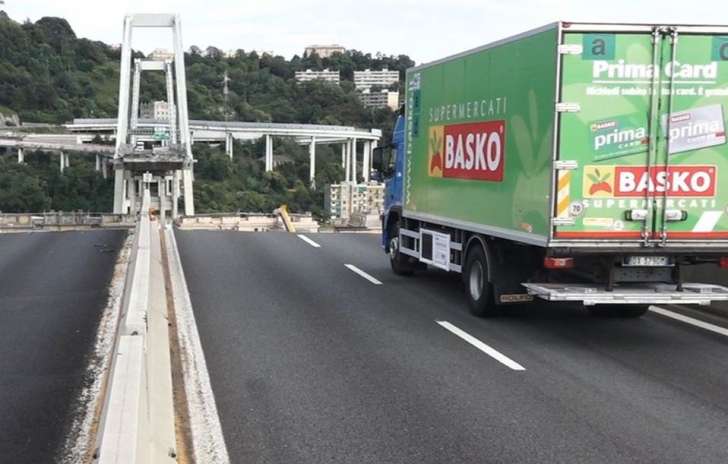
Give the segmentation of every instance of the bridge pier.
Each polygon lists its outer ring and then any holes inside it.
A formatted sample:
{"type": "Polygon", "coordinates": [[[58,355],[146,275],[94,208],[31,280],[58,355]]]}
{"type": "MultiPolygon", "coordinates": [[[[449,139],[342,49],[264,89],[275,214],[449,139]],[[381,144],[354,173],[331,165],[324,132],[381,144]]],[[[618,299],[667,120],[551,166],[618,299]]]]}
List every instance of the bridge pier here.
{"type": "Polygon", "coordinates": [[[309,165],[310,170],[309,174],[311,186],[314,187],[315,181],[315,174],[316,152],[316,138],[312,137],[309,145],[310,167],[309,165]]]}
{"type": "Polygon", "coordinates": [[[160,177],[157,182],[158,186],[159,204],[159,212],[160,224],[164,227],[166,220],[166,177],[160,177]]]}
{"type": "MultiPolygon", "coordinates": [[[[134,59],[134,70],[132,87],[131,114],[130,127],[132,130],[137,129],[138,125],[140,94],[141,66],[141,59],[134,59]]],[[[132,133],[130,140],[132,147],[136,147],[136,136],[132,133]]]]}
{"type": "MultiPolygon", "coordinates": [[[[179,16],[155,14],[128,15],[125,19],[120,68],[119,101],[116,135],[116,144],[113,165],[115,179],[114,198],[114,212],[118,214],[136,214],[139,201],[127,202],[129,187],[140,178],[152,183],[152,192],[157,192],[152,199],[154,206],[158,205],[162,216],[168,215],[167,208],[171,206],[173,216],[179,212],[176,203],[179,193],[179,174],[174,175],[181,170],[185,215],[194,215],[192,132],[189,127],[186,80],[179,16]],[[166,137],[160,137],[161,147],[136,146],[142,135],[139,128],[140,80],[144,71],[165,71],[167,100],[169,107],[169,118],[165,125],[166,137]],[[171,29],[175,58],[163,61],[132,59],[132,32],[133,28],[148,28],[171,29]],[[177,185],[170,187],[166,185],[171,174],[177,179],[177,185]],[[177,196],[172,200],[168,197],[171,191],[177,196]]],[[[226,141],[226,149],[232,157],[232,134],[226,141]]]]}
{"type": "Polygon", "coordinates": [[[173,219],[178,217],[178,208],[179,196],[180,171],[176,169],[173,173],[172,192],[172,202],[171,213],[173,219]]]}
{"type": "Polygon", "coordinates": [[[272,135],[266,135],[265,154],[265,172],[269,172],[273,171],[273,148],[272,135]]]}
{"type": "Polygon", "coordinates": [[[23,164],[24,162],[24,151],[22,147],[19,147],[17,150],[17,160],[18,164],[23,164]]]}
{"type": "Polygon", "coordinates": [[[345,175],[345,181],[348,182],[351,176],[351,148],[350,139],[347,140],[344,146],[345,156],[345,163],[344,167],[345,175]]]}
{"type": "Polygon", "coordinates": [[[136,211],[136,199],[137,195],[136,190],[136,180],[131,173],[127,173],[126,178],[127,192],[129,201],[129,208],[131,215],[136,211]]]}
{"type": "Polygon", "coordinates": [[[364,141],[363,153],[362,174],[364,183],[369,183],[370,173],[370,163],[371,155],[370,151],[371,147],[371,141],[364,141]]]}
{"type": "Polygon", "coordinates": [[[378,143],[375,139],[374,141],[370,141],[370,148],[369,169],[370,174],[373,168],[373,158],[374,150],[378,147],[378,143]]]}
{"type": "Polygon", "coordinates": [[[114,165],[114,205],[113,212],[116,214],[126,214],[127,212],[125,205],[125,185],[126,181],[125,176],[125,172],[122,164],[120,163],[114,165]]]}
{"type": "Polygon", "coordinates": [[[60,173],[64,173],[64,170],[69,167],[70,167],[70,157],[68,154],[61,151],[60,154],[60,162],[59,160],[60,173]]]}
{"type": "Polygon", "coordinates": [[[233,160],[233,152],[234,142],[233,137],[231,133],[226,133],[225,138],[225,150],[231,161],[233,160]]]}
{"type": "Polygon", "coordinates": [[[97,154],[95,156],[95,171],[98,172],[101,170],[101,163],[100,156],[101,155],[97,154]]]}
{"type": "Polygon", "coordinates": [[[346,161],[346,145],[345,143],[341,145],[341,167],[345,169],[346,161]]]}
{"type": "Polygon", "coordinates": [[[351,176],[351,180],[355,183],[357,183],[357,139],[355,138],[351,140],[352,151],[351,170],[352,175],[351,176]]]}
{"type": "Polygon", "coordinates": [[[103,159],[101,163],[101,170],[103,179],[107,179],[108,175],[108,171],[107,173],[108,168],[108,164],[107,160],[103,159]]]}
{"type": "Polygon", "coordinates": [[[183,185],[184,207],[186,216],[194,216],[194,203],[192,186],[193,182],[193,174],[192,167],[187,167],[182,170],[183,185]]]}

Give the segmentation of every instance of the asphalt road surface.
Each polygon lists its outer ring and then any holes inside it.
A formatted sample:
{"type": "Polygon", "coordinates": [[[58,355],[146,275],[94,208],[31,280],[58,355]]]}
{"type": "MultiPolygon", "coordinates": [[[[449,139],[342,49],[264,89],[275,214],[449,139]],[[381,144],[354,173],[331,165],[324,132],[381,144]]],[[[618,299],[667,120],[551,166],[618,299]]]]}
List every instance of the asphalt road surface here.
{"type": "Polygon", "coordinates": [[[308,234],[317,247],[289,233],[177,232],[179,247],[228,450],[234,463],[688,463],[728,463],[728,338],[652,313],[639,320],[597,319],[577,309],[541,303],[514,309],[508,316],[492,319],[470,317],[457,276],[431,271],[411,278],[392,275],[375,235],[343,234],[308,234]]]}
{"type": "Polygon", "coordinates": [[[74,415],[73,404],[85,380],[88,355],[93,347],[98,323],[108,295],[107,287],[111,279],[115,262],[126,233],[122,231],[91,231],[87,232],[49,232],[0,235],[0,463],[53,463],[65,439],[65,433],[74,415]]]}

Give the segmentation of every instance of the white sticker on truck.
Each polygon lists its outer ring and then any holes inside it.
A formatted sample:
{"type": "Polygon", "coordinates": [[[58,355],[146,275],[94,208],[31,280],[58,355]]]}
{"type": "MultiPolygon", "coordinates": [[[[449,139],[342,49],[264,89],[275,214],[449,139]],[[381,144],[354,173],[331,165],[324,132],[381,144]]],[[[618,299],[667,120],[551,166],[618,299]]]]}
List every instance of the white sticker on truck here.
{"type": "Polygon", "coordinates": [[[722,214],[722,211],[718,210],[719,211],[707,211],[703,212],[701,216],[692,231],[695,232],[709,232],[713,231],[716,225],[722,214]]]}
{"type": "MultiPolygon", "coordinates": [[[[726,136],[722,104],[694,108],[690,110],[671,113],[669,122],[670,142],[669,154],[673,154],[719,145],[726,144],[726,136]]],[[[667,115],[662,116],[662,128],[663,134],[667,134],[667,115]]]]}

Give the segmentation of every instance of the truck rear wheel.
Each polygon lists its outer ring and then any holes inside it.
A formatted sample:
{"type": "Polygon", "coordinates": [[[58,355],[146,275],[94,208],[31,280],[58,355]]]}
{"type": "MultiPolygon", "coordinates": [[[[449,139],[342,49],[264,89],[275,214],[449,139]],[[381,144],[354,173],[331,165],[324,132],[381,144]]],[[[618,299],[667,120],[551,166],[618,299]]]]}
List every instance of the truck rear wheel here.
{"type": "Polygon", "coordinates": [[[494,301],[488,273],[487,259],[483,249],[479,246],[473,246],[467,254],[464,272],[464,282],[471,313],[479,317],[489,317],[497,314],[497,308],[494,301]]]}
{"type": "Polygon", "coordinates": [[[411,262],[411,258],[409,256],[402,254],[399,250],[399,225],[393,225],[389,238],[389,255],[391,268],[394,273],[398,275],[412,275],[415,269],[415,264],[411,262]]]}

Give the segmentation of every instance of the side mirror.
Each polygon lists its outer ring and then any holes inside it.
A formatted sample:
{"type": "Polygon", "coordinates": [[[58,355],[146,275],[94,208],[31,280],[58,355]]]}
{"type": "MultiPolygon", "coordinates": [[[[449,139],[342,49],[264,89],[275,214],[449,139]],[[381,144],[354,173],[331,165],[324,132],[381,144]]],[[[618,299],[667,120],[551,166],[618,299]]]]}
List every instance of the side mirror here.
{"type": "Polygon", "coordinates": [[[384,162],[384,152],[383,154],[384,147],[375,147],[372,153],[372,167],[379,172],[383,172],[384,162]]]}
{"type": "Polygon", "coordinates": [[[372,162],[373,168],[383,175],[385,177],[391,176],[393,172],[393,164],[392,151],[393,147],[391,144],[386,146],[378,147],[373,150],[373,158],[372,162]]]}

